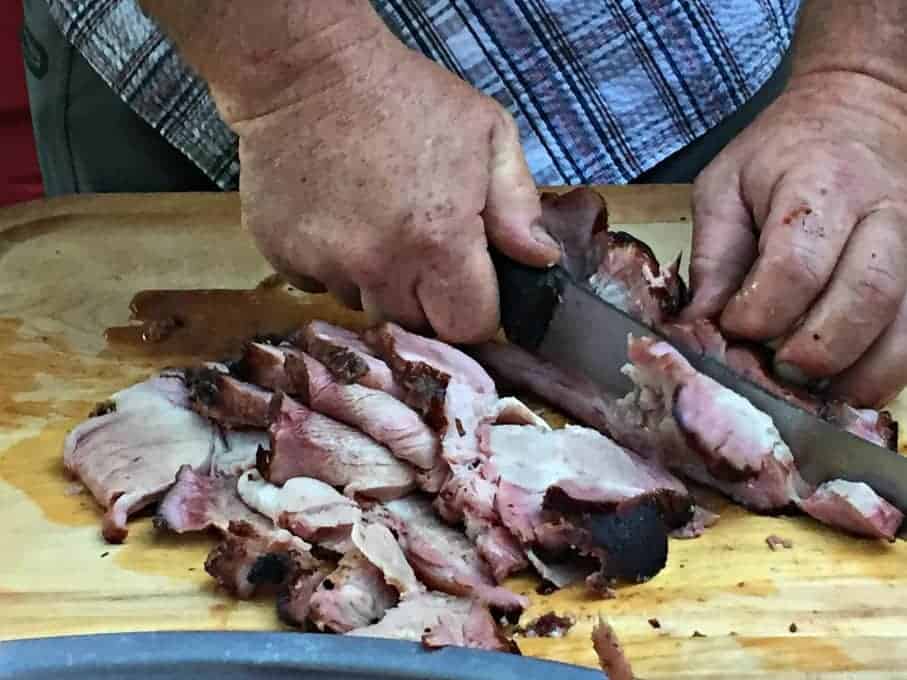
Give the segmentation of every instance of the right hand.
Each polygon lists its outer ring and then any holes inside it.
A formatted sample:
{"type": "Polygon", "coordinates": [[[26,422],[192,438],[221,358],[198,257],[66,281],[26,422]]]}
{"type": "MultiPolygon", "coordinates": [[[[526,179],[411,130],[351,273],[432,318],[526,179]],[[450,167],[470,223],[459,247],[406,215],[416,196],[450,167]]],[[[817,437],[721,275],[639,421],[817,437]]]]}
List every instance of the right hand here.
{"type": "Polygon", "coordinates": [[[555,242],[537,225],[541,210],[537,191],[525,161],[515,123],[502,107],[432,61],[411,51],[382,28],[373,44],[345,51],[341,66],[331,71],[330,59],[301,74],[307,95],[256,116],[229,122],[240,138],[242,218],[262,253],[291,283],[310,291],[329,290],[351,307],[364,306],[373,316],[396,321],[413,330],[433,330],[447,342],[478,342],[492,337],[499,325],[497,278],[488,252],[488,241],[507,256],[531,266],[543,267],[555,263],[561,255],[555,242]]]}

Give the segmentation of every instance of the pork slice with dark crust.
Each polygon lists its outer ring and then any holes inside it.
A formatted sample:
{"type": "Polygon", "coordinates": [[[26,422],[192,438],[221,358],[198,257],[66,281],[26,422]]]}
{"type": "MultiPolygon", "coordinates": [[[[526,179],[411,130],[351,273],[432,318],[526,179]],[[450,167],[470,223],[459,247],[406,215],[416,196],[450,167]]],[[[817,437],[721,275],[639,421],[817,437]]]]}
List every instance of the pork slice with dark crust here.
{"type": "Polygon", "coordinates": [[[300,571],[293,579],[288,582],[286,589],[279,593],[277,599],[277,610],[279,619],[286,624],[295,627],[308,628],[312,597],[319,587],[332,571],[328,565],[322,565],[312,570],[300,571]]]}
{"type": "Polygon", "coordinates": [[[285,368],[285,353],[280,345],[252,341],[245,344],[240,359],[230,366],[230,372],[236,379],[257,385],[273,392],[282,392],[293,393],[293,388],[288,379],[285,368]]]}
{"type": "Polygon", "coordinates": [[[287,350],[285,360],[286,371],[295,393],[301,395],[301,400],[314,410],[360,430],[388,448],[397,458],[406,461],[423,470],[429,470],[437,464],[440,453],[440,443],[438,437],[414,410],[388,393],[356,384],[343,384],[335,380],[331,374],[320,362],[303,352],[287,350]]]}
{"type": "Polygon", "coordinates": [[[309,553],[304,542],[286,531],[273,529],[262,533],[259,527],[244,521],[231,521],[228,526],[224,538],[209,554],[205,563],[205,570],[226,590],[242,600],[263,593],[280,593],[301,574],[319,568],[319,563],[309,553]]]}
{"type": "Polygon", "coordinates": [[[410,496],[374,507],[368,515],[394,532],[409,562],[421,581],[430,588],[455,595],[470,596],[502,611],[517,612],[526,607],[527,601],[495,583],[491,570],[473,545],[462,532],[443,523],[434,512],[429,499],[416,496],[410,496]]]}
{"type": "Polygon", "coordinates": [[[836,483],[831,494],[824,490],[810,503],[815,490],[799,474],[792,453],[780,436],[771,419],[742,397],[695,370],[678,351],[665,342],[649,338],[630,338],[629,356],[633,364],[625,369],[638,388],[622,402],[628,408],[618,435],[638,451],[662,457],[667,465],[681,474],[719,490],[751,508],[763,511],[779,510],[794,505],[821,521],[846,530],[872,536],[888,535],[892,523],[901,521],[902,514],[867,486],[836,483]]]}
{"type": "Polygon", "coordinates": [[[367,345],[356,332],[322,321],[312,321],[291,337],[291,343],[309,354],[325,365],[335,378],[342,383],[349,384],[357,383],[375,389],[381,390],[398,398],[402,398],[403,392],[386,363],[377,357],[373,349],[367,345]]]}
{"type": "Polygon", "coordinates": [[[126,523],[130,515],[156,502],[174,482],[178,471],[184,464],[201,473],[208,472],[212,457],[223,449],[224,441],[214,425],[190,409],[188,392],[181,372],[165,372],[114,394],[95,415],[74,428],[66,437],[63,448],[63,463],[68,473],[77,478],[89,489],[97,502],[106,510],[103,522],[103,535],[108,542],[123,542],[127,535],[126,523]]]}
{"type": "Polygon", "coordinates": [[[363,433],[333,419],[318,413],[284,395],[277,395],[274,400],[270,427],[271,449],[259,457],[259,471],[266,480],[279,485],[294,477],[313,477],[333,486],[344,488],[344,492],[351,497],[357,494],[386,501],[405,495],[415,488],[415,474],[412,467],[396,458],[388,449],[363,433]]]}
{"type": "Polygon", "coordinates": [[[186,370],[186,383],[189,390],[191,405],[198,413],[225,428],[267,428],[269,403],[272,396],[271,392],[253,384],[241,381],[221,371],[207,367],[198,367],[186,370]]]}
{"type": "Polygon", "coordinates": [[[290,479],[282,486],[277,486],[263,480],[257,470],[247,472],[239,478],[237,485],[238,494],[245,504],[267,517],[277,526],[285,529],[311,543],[340,554],[348,552],[352,547],[350,534],[354,525],[360,520],[362,512],[356,502],[338,492],[331,486],[314,478],[298,477],[290,479]]]}

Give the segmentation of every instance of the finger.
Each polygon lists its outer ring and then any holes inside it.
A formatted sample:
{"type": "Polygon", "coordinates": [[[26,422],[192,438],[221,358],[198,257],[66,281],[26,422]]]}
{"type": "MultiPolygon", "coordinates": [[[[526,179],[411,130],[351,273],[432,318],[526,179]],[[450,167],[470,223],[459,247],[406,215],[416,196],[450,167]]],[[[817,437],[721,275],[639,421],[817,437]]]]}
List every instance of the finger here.
{"type": "Polygon", "coordinates": [[[415,286],[411,284],[411,278],[409,286],[403,281],[395,281],[381,287],[369,289],[363,289],[361,295],[363,309],[370,323],[378,323],[384,321],[393,321],[413,332],[424,332],[428,327],[428,322],[423,312],[415,291],[415,286]]]}
{"type": "Polygon", "coordinates": [[[894,400],[907,384],[907,297],[902,302],[897,316],[893,322],[863,356],[834,380],[829,387],[829,392],[844,398],[859,407],[880,408],[894,400]]]}
{"type": "Polygon", "coordinates": [[[761,227],[758,257],[738,291],[729,301],[721,317],[721,325],[732,334],[754,340],[766,340],[783,335],[805,314],[829,281],[859,216],[845,192],[828,192],[831,182],[820,174],[811,171],[807,174],[788,174],[778,183],[772,195],[770,212],[761,227]]]}
{"type": "Polygon", "coordinates": [[[560,250],[556,242],[540,225],[541,207],[537,189],[524,157],[517,126],[508,113],[502,109],[492,132],[489,186],[483,217],[489,241],[506,256],[530,266],[545,267],[555,264],[560,258],[560,250]]]}
{"type": "Polygon", "coordinates": [[[690,276],[693,298],[682,314],[683,319],[709,318],[718,315],[732,295],[737,291],[756,254],[756,239],[749,210],[744,202],[739,181],[729,177],[723,165],[712,164],[695,181],[693,195],[693,239],[690,263],[690,276]]]}
{"type": "MultiPolygon", "coordinates": [[[[499,326],[498,290],[496,275],[484,239],[468,239],[466,247],[443,251],[439,248],[437,258],[427,262],[416,288],[417,297],[432,328],[442,340],[453,343],[473,343],[485,341],[494,336],[499,326]]],[[[473,231],[471,227],[459,231],[467,234],[473,231]]],[[[478,228],[482,229],[481,220],[475,217],[478,228]]]]}
{"type": "Polygon", "coordinates": [[[858,360],[893,320],[907,291],[907,241],[907,218],[891,209],[882,209],[869,214],[859,223],[846,247],[830,284],[806,316],[801,326],[787,340],[776,354],[775,361],[779,364],[790,364],[812,379],[829,377],[837,374],[858,360]]]}

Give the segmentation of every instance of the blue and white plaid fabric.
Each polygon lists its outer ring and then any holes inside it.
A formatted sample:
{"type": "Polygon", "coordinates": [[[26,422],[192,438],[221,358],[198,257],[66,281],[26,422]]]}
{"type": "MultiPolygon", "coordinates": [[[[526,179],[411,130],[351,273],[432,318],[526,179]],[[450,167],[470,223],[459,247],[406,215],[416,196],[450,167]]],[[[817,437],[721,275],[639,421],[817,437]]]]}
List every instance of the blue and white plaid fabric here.
{"type": "MultiPolygon", "coordinates": [[[[529,165],[538,184],[626,183],[709,130],[752,96],[776,69],[790,44],[801,0],[372,0],[373,5],[400,39],[495,98],[513,114],[519,126],[529,165]]],[[[219,118],[205,86],[195,78],[157,28],[145,18],[134,0],[47,0],[65,35],[124,101],[225,189],[236,188],[239,174],[235,137],[219,118]]]]}

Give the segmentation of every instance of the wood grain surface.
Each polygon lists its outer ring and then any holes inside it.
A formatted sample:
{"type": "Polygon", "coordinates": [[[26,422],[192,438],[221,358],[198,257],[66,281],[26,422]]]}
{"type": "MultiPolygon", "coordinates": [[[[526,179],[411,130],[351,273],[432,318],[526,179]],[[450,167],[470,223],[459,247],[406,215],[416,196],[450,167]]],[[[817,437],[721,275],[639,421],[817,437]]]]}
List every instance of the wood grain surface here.
{"type": "MultiPolygon", "coordinates": [[[[0,599],[0,639],[79,633],[175,629],[280,630],[271,601],[239,602],[217,591],[202,566],[213,539],[207,536],[175,537],[155,532],[148,516],[134,520],[126,544],[106,545],[99,535],[99,512],[92,498],[63,476],[61,441],[98,401],[163,366],[205,358],[224,349],[209,342],[214,336],[237,340],[255,332],[285,329],[315,316],[357,326],[363,320],[324,297],[294,294],[268,280],[270,271],[241,228],[236,195],[189,195],[78,197],[32,203],[0,211],[0,599]],[[106,339],[127,337],[131,331],[106,333],[108,329],[130,325],[130,304],[138,293],[218,289],[213,293],[147,293],[139,300],[140,314],[176,305],[187,310],[187,326],[173,340],[150,346],[106,339]]],[[[578,618],[564,639],[518,639],[524,654],[595,666],[589,635],[594,618],[603,614],[616,629],[639,677],[907,678],[907,545],[851,539],[803,517],[773,518],[756,516],[713,497],[722,520],[699,540],[672,541],[668,568],[647,584],[621,588],[616,598],[602,601],[578,586],[549,596],[537,596],[533,579],[517,579],[512,585],[533,598],[524,621],[552,610],[578,618]],[[772,533],[792,540],[793,548],[771,551],[764,540],[772,533]]],[[[690,232],[688,186],[607,188],[612,222],[647,239],[663,261],[688,248],[690,232]]],[[[907,423],[907,405],[903,397],[893,409],[907,423]]]]}

